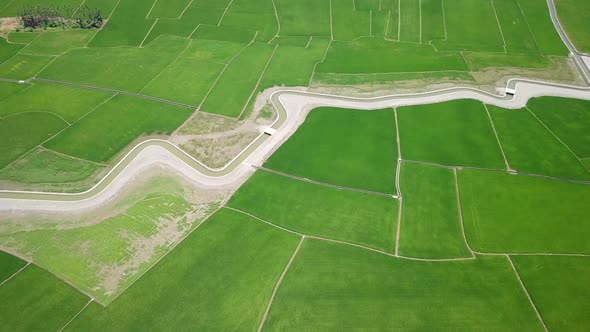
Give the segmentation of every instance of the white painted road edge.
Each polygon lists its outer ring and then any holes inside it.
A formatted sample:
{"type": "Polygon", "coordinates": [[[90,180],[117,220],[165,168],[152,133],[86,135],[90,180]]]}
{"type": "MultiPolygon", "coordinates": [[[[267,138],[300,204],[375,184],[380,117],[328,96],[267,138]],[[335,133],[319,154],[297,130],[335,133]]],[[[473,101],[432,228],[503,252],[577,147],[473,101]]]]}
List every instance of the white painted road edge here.
{"type": "MultiPolygon", "coordinates": [[[[132,181],[151,168],[162,168],[180,175],[194,185],[204,189],[230,189],[237,188],[253,174],[255,170],[251,165],[259,166],[283,143],[292,135],[303,122],[311,109],[324,106],[369,110],[415,105],[436,103],[460,99],[473,99],[488,104],[510,109],[516,109],[524,107],[530,98],[544,96],[554,96],[590,100],[590,89],[581,87],[526,80],[510,80],[507,87],[516,90],[516,95],[495,94],[472,88],[453,88],[414,94],[393,95],[373,98],[362,98],[338,96],[286,89],[276,90],[270,98],[276,108],[284,109],[276,123],[280,124],[274,134],[269,137],[238,164],[231,162],[220,170],[206,169],[220,174],[206,174],[178,157],[178,153],[186,157],[186,153],[168,141],[152,140],[140,143],[125,156],[120,163],[127,162],[126,166],[94,195],[78,199],[83,194],[43,193],[43,199],[36,198],[33,192],[24,194],[18,198],[9,198],[10,194],[23,192],[5,190],[0,192],[0,211],[78,212],[99,207],[112,200],[132,181]],[[138,154],[136,149],[141,145],[142,149],[138,154]]],[[[96,190],[101,182],[85,193],[96,190]]],[[[203,165],[190,156],[193,162],[203,165]]]]}

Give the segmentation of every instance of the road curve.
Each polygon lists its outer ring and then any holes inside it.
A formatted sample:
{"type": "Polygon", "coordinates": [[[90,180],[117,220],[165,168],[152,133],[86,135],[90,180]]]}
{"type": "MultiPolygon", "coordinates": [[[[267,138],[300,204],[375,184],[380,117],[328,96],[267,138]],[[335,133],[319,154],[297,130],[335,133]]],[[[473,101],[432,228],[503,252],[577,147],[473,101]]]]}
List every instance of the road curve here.
{"type": "Polygon", "coordinates": [[[517,91],[514,95],[504,93],[496,94],[473,88],[459,87],[414,94],[402,94],[370,98],[347,97],[285,89],[275,91],[271,96],[271,101],[278,112],[278,119],[270,126],[277,131],[271,136],[262,133],[235,158],[222,168],[214,169],[207,167],[170,142],[156,139],[148,140],[140,143],[121,159],[101,181],[89,190],[78,193],[56,193],[0,190],[0,211],[39,211],[76,212],[97,207],[117,197],[127,184],[148,169],[154,167],[163,168],[181,175],[195,185],[205,189],[209,188],[230,189],[239,187],[256,169],[250,165],[260,165],[284,142],[291,136],[302,123],[310,110],[317,107],[326,106],[370,110],[394,107],[435,103],[460,99],[472,99],[505,108],[516,109],[525,106],[530,98],[542,96],[555,96],[590,100],[590,89],[581,87],[520,79],[508,81],[507,87],[517,91]]]}

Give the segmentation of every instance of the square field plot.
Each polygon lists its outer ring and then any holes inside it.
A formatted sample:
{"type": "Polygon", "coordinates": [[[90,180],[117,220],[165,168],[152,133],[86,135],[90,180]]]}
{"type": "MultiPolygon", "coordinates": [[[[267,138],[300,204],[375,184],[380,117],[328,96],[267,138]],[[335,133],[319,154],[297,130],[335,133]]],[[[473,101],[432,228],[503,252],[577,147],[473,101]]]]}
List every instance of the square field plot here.
{"type": "Polygon", "coordinates": [[[332,184],[393,194],[396,192],[395,183],[395,176],[397,161],[397,153],[395,119],[393,109],[371,110],[356,110],[325,107],[312,110],[303,124],[292,137],[275,152],[264,166],[294,175],[332,184]]]}
{"type": "Polygon", "coordinates": [[[90,299],[72,287],[48,272],[34,265],[29,265],[0,287],[0,320],[2,324],[2,330],[11,331],[37,331],[46,330],[59,331],[75,315],[79,312],[90,299]]]}
{"type": "Polygon", "coordinates": [[[425,258],[446,258],[469,257],[470,253],[463,240],[460,225],[460,217],[458,211],[454,174],[452,170],[439,167],[412,163],[403,163],[401,168],[400,185],[403,198],[402,218],[399,239],[399,254],[405,256],[425,258]]]}
{"type": "Polygon", "coordinates": [[[472,331],[484,329],[494,331],[538,331],[543,330],[505,257],[484,257],[473,260],[454,262],[422,262],[399,259],[340,244],[306,239],[283,281],[274,301],[264,328],[270,331],[340,331],[349,329],[377,331],[472,331]]]}
{"type": "Polygon", "coordinates": [[[550,97],[543,97],[530,100],[527,106],[539,119],[545,125],[565,144],[580,158],[590,158],[590,101],[584,100],[550,97]]]}
{"type": "Polygon", "coordinates": [[[527,289],[550,331],[579,331],[586,330],[590,324],[590,283],[587,282],[590,275],[590,257],[540,256],[517,256],[512,259],[527,289]]]}
{"type": "Polygon", "coordinates": [[[2,283],[9,278],[15,273],[21,269],[26,266],[26,262],[16,257],[6,253],[0,250],[0,283],[2,283]]]}
{"type": "Polygon", "coordinates": [[[467,239],[473,249],[482,252],[507,253],[590,253],[590,186],[536,177],[486,171],[466,170],[459,172],[459,185],[467,239]]]}
{"type": "Polygon", "coordinates": [[[590,172],[581,161],[548,130],[537,120],[533,114],[526,109],[514,110],[504,109],[492,106],[487,106],[496,129],[500,141],[511,169],[522,172],[566,178],[586,180],[590,180],[590,172]]]}
{"type": "Polygon", "coordinates": [[[442,103],[398,108],[398,116],[402,159],[423,161],[455,166],[464,166],[481,167],[503,169],[505,165],[499,146],[483,104],[473,100],[458,100],[442,103]]]}
{"type": "Polygon", "coordinates": [[[336,189],[309,183],[262,171],[258,171],[245,183],[231,199],[227,205],[252,214],[265,220],[289,229],[302,233],[355,243],[390,252],[394,249],[395,232],[397,217],[398,201],[392,198],[336,189]]]}

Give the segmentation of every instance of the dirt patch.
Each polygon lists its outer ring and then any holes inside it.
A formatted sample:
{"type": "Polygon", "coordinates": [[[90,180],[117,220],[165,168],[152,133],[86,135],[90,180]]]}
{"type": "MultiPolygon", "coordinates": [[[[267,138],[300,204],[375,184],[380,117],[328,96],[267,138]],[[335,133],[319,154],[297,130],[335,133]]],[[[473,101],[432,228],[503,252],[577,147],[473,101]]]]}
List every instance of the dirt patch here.
{"type": "Polygon", "coordinates": [[[2,32],[6,33],[11,32],[17,29],[20,25],[20,19],[17,17],[3,17],[5,18],[0,18],[0,32],[2,32]]]}
{"type": "Polygon", "coordinates": [[[253,141],[259,135],[260,131],[252,131],[241,133],[233,133],[229,135],[220,135],[217,137],[198,137],[191,136],[179,137],[176,139],[184,141],[180,145],[181,148],[209,167],[214,168],[220,168],[224,166],[234,158],[253,141]]]}

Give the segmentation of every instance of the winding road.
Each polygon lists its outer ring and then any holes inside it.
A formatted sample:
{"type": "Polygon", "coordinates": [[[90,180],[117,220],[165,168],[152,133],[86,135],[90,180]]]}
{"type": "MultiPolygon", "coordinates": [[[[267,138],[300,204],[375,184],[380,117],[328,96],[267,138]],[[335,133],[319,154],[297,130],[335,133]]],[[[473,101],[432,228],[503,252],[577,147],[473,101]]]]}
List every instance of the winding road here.
{"type": "Polygon", "coordinates": [[[272,136],[262,133],[235,158],[222,168],[214,169],[206,166],[173,144],[164,140],[152,139],[140,143],[121,159],[101,181],[89,190],[79,193],[59,193],[0,190],[0,211],[36,211],[77,212],[98,207],[112,200],[132,181],[150,168],[164,168],[181,175],[187,180],[201,188],[233,189],[239,187],[260,165],[283,143],[292,135],[303,122],[310,110],[317,107],[326,106],[370,110],[441,102],[462,99],[472,99],[505,108],[516,109],[525,106],[530,98],[542,96],[555,96],[590,100],[590,89],[581,87],[564,85],[521,79],[508,81],[507,87],[516,91],[515,95],[505,94],[495,94],[469,87],[457,87],[421,93],[393,95],[371,98],[356,98],[285,89],[275,91],[270,98],[278,113],[277,120],[270,126],[277,131],[272,136]]]}
{"type": "MultiPolygon", "coordinates": [[[[495,94],[469,87],[458,87],[413,94],[403,94],[369,98],[359,98],[324,94],[288,89],[280,89],[271,94],[270,100],[278,113],[277,119],[270,127],[276,131],[271,135],[262,133],[232,160],[223,167],[215,169],[208,167],[168,141],[153,139],[142,142],[134,147],[91,189],[78,193],[58,193],[0,190],[0,211],[32,211],[77,212],[95,208],[115,199],[120,192],[132,181],[150,168],[163,168],[181,175],[196,186],[203,188],[233,189],[238,187],[283,143],[292,135],[303,122],[311,109],[326,106],[368,110],[434,103],[462,99],[472,99],[505,108],[516,109],[525,106],[530,98],[545,96],[555,96],[590,100],[590,88],[522,79],[513,79],[507,82],[506,91],[514,92],[513,96],[507,93],[495,94]]],[[[575,62],[587,83],[590,83],[590,71],[583,60],[584,55],[578,52],[567,36],[559,21],[553,0],[547,0],[551,18],[559,35],[572,54],[575,62]]],[[[111,92],[131,94],[137,97],[150,99],[179,106],[194,108],[193,106],[117,90],[103,89],[111,92]]],[[[65,82],[51,81],[34,78],[29,81],[43,81],[55,84],[72,85],[83,88],[94,89],[102,89],[65,82]]],[[[0,78],[0,81],[15,81],[0,78]]]]}

